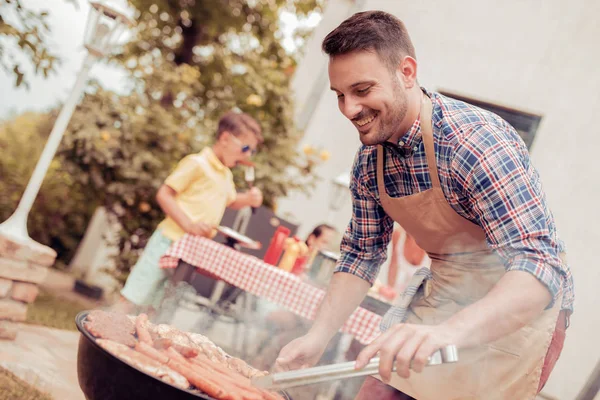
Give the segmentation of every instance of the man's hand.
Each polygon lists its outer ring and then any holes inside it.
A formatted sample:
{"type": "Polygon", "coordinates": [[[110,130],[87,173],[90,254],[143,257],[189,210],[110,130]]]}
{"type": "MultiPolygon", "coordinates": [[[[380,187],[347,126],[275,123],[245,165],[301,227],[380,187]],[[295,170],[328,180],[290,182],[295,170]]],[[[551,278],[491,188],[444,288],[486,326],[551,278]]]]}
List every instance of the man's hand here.
{"type": "Polygon", "coordinates": [[[262,193],[259,188],[253,187],[247,192],[249,205],[256,208],[261,206],[263,202],[263,197],[262,193]]]}
{"type": "Polygon", "coordinates": [[[393,326],[364,348],[358,356],[356,362],[356,368],[360,369],[366,366],[372,357],[379,353],[380,360],[379,373],[385,383],[390,381],[394,361],[396,364],[396,373],[403,378],[409,378],[411,368],[420,373],[428,362],[428,358],[437,350],[448,345],[454,344],[454,334],[441,325],[418,325],[401,323],[393,326]]]}
{"type": "Polygon", "coordinates": [[[275,369],[277,372],[307,368],[313,366],[319,361],[327,346],[327,341],[317,337],[308,334],[289,342],[281,351],[275,363],[275,369]]]}
{"type": "Polygon", "coordinates": [[[213,227],[210,225],[200,221],[192,223],[190,225],[186,227],[185,231],[190,234],[199,236],[210,237],[212,233],[213,227]]]}

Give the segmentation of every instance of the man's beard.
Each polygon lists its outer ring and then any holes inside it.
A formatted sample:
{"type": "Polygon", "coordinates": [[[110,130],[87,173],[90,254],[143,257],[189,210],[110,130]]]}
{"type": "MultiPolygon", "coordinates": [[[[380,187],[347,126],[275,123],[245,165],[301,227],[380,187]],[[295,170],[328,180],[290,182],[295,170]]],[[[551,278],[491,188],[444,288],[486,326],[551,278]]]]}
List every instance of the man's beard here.
{"type": "Polygon", "coordinates": [[[389,140],[396,133],[407,113],[408,104],[406,92],[401,89],[400,82],[396,80],[394,82],[394,100],[390,107],[386,111],[384,120],[382,113],[380,112],[378,116],[377,126],[372,128],[378,130],[374,132],[370,132],[366,135],[360,135],[361,142],[365,145],[376,145],[381,144],[389,140]]]}

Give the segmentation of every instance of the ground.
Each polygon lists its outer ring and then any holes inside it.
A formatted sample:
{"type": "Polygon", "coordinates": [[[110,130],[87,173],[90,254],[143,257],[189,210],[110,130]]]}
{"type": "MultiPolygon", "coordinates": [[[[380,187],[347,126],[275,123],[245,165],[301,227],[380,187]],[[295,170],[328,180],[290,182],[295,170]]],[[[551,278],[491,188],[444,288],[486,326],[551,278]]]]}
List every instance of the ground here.
{"type": "Polygon", "coordinates": [[[80,296],[73,292],[73,277],[50,268],[48,279],[41,286],[41,293],[33,304],[29,306],[26,324],[21,324],[16,341],[0,341],[0,400],[14,400],[18,399],[29,400],[83,400],[84,396],[79,388],[76,369],[78,334],[73,320],[79,311],[98,307],[99,303],[80,296]]]}
{"type": "Polygon", "coordinates": [[[53,400],[48,394],[41,392],[29,384],[25,382],[7,370],[0,367],[0,388],[3,388],[0,392],[0,400],[12,400],[16,399],[25,400],[53,400]]]}

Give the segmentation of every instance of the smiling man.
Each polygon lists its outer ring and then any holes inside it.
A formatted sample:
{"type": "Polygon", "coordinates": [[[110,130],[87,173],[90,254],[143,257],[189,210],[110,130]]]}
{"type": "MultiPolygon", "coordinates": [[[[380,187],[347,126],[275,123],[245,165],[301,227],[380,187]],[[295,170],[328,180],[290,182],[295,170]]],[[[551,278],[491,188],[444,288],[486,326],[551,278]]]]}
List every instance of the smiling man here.
{"type": "Polygon", "coordinates": [[[367,378],[358,399],[533,399],[544,385],[560,353],[574,297],[572,278],[540,180],[522,140],[512,127],[496,115],[419,87],[415,51],[403,22],[391,15],[377,10],[352,15],[323,40],[323,50],[328,54],[331,89],[336,93],[340,111],[356,126],[362,144],[355,159],[350,187],[353,198],[353,214],[341,246],[342,255],[318,316],[309,332],[283,348],[276,364],[283,370],[315,365],[329,341],[365,296],[385,258],[394,220],[400,224],[431,257],[431,268],[417,271],[404,294],[383,318],[381,335],[358,355],[357,368],[362,367],[379,352],[381,380],[367,378]],[[439,367],[425,367],[428,357],[436,350],[451,344],[458,346],[460,362],[439,367]]]}

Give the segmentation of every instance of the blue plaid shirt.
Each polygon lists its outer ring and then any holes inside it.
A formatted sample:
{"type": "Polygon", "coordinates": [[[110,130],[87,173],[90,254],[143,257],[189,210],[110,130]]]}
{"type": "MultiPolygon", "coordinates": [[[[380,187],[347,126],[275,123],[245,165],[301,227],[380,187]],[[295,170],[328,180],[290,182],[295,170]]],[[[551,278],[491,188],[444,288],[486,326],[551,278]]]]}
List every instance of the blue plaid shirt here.
{"type": "MultiPolygon", "coordinates": [[[[482,227],[485,232],[488,244],[504,261],[507,271],[520,270],[530,273],[546,286],[555,299],[563,287],[562,309],[572,310],[574,298],[573,280],[570,269],[559,257],[565,246],[557,236],[554,218],[548,207],[538,172],[532,165],[525,144],[513,127],[496,115],[468,104],[428,91],[433,103],[433,131],[438,170],[443,191],[448,202],[458,214],[482,227]]],[[[350,188],[353,198],[353,215],[344,235],[341,246],[341,257],[335,272],[347,272],[373,283],[387,255],[387,248],[393,228],[393,220],[384,212],[379,199],[376,177],[376,146],[361,146],[354,161],[350,188]]],[[[421,133],[418,119],[397,145],[386,144],[386,158],[384,164],[384,181],[390,197],[408,196],[432,188],[421,133]]]]}

